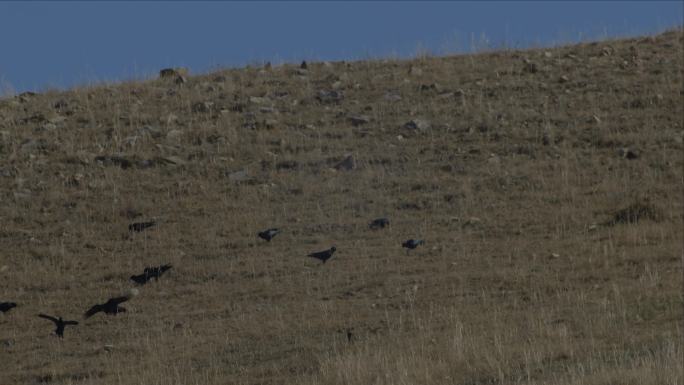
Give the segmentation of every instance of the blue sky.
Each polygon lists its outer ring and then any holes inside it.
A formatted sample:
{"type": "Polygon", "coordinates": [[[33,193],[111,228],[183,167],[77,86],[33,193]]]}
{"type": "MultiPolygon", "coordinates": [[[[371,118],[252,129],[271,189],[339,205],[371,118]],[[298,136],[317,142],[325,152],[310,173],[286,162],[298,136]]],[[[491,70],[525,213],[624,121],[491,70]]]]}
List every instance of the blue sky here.
{"type": "Polygon", "coordinates": [[[162,67],[187,66],[196,74],[221,67],[234,67],[266,61],[274,63],[325,60],[349,60],[385,57],[410,57],[421,51],[437,54],[460,53],[483,48],[544,46],[608,37],[650,34],[683,24],[683,1],[534,2],[426,2],[160,2],[53,2],[0,2],[0,96],[28,90],[40,91],[49,88],[62,88],[95,82],[150,78],[162,67]]]}

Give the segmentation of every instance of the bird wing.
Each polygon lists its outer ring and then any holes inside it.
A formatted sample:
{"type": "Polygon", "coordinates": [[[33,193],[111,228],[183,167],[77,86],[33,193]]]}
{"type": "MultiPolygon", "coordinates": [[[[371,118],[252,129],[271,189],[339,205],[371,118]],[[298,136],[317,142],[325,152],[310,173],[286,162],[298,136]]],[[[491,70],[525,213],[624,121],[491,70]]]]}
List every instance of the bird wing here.
{"type": "Polygon", "coordinates": [[[139,232],[144,230],[157,224],[154,220],[149,222],[141,222],[133,223],[129,225],[129,231],[134,231],[139,232]]]}
{"type": "Polygon", "coordinates": [[[129,278],[132,280],[136,282],[136,283],[143,284],[147,282],[147,274],[141,274],[139,275],[133,275],[129,278]]]}
{"type": "Polygon", "coordinates": [[[309,254],[308,256],[311,257],[316,258],[325,262],[325,260],[329,259],[332,255],[333,251],[331,250],[327,250],[325,251],[317,252],[309,254]]]}
{"type": "Polygon", "coordinates": [[[39,317],[46,319],[47,319],[55,323],[58,323],[58,319],[54,317],[47,315],[40,313],[42,314],[38,314],[38,318],[39,317]]]}
{"type": "Polygon", "coordinates": [[[109,299],[108,302],[108,303],[112,304],[117,305],[124,302],[129,300],[132,297],[128,296],[120,296],[122,297],[117,297],[109,299]]]}
{"type": "Polygon", "coordinates": [[[102,305],[98,304],[93,306],[84,314],[85,319],[86,318],[88,318],[99,312],[103,310],[103,309],[102,305]]]}
{"type": "Polygon", "coordinates": [[[78,325],[78,322],[76,321],[64,321],[64,324],[67,325],[78,325]]]}

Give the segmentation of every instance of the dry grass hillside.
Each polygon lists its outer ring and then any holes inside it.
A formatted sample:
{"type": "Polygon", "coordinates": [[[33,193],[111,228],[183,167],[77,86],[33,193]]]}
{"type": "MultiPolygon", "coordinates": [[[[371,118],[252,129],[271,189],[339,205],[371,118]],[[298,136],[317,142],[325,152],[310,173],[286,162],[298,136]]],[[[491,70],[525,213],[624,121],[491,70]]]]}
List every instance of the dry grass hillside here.
{"type": "Polygon", "coordinates": [[[683,33],[681,29],[654,36],[537,50],[490,52],[473,55],[391,60],[252,67],[201,75],[20,95],[0,100],[0,301],[15,301],[19,306],[0,315],[0,384],[462,384],[680,385],[684,383],[682,260],[683,230],[683,33]],[[89,307],[137,286],[128,277],[165,262],[175,266],[125,304],[127,313],[82,318],[89,307]],[[81,324],[67,327],[63,340],[51,334],[55,326],[36,314],[62,315],[81,324]],[[306,255],[335,245],[338,251],[325,265],[306,255]],[[129,234],[128,224],[155,219],[158,226],[129,234]],[[425,238],[425,244],[407,253],[400,243],[409,238],[425,238]],[[270,243],[255,234],[271,226],[283,229],[270,243]],[[390,227],[371,231],[368,221],[386,215],[390,227]]]}

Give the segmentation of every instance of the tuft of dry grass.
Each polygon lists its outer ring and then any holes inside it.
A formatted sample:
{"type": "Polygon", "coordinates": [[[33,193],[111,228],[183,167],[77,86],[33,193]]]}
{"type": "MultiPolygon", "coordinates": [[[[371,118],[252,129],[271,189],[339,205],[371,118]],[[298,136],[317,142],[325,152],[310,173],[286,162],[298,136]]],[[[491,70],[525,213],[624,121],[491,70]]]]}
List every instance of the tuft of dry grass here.
{"type": "Polygon", "coordinates": [[[208,74],[25,95],[0,100],[0,241],[0,301],[16,301],[20,306],[0,316],[0,383],[5,384],[529,384],[683,384],[682,322],[683,122],[683,31],[674,30],[656,36],[523,51],[500,51],[462,56],[308,64],[307,70],[291,65],[243,68],[208,74]],[[40,312],[76,319],[89,307],[135,286],[127,279],[145,267],[166,263],[175,266],[158,281],[139,287],[139,295],[125,303],[129,312],[115,316],[97,315],[70,329],[63,341],[50,335],[51,328],[35,316],[40,312]],[[323,266],[305,255],[336,245],[336,255],[323,266]],[[139,233],[128,233],[129,223],[155,220],[157,225],[139,233]],[[407,256],[400,243],[411,237],[427,241],[407,256]],[[284,231],[268,243],[255,234],[273,226],[284,231]],[[370,231],[368,221],[386,215],[390,227],[370,231]]]}

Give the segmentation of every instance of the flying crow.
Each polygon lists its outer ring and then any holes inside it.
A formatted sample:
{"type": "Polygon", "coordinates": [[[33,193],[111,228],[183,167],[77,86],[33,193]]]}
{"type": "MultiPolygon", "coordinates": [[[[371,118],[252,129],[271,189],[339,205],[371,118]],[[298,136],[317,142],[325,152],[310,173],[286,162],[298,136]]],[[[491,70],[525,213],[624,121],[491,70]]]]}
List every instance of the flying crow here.
{"type": "Polygon", "coordinates": [[[139,284],[143,285],[153,278],[157,280],[163,273],[172,268],[172,264],[167,264],[162,266],[154,267],[146,267],[143,273],[139,275],[133,275],[129,278],[139,284]]]}
{"type": "Polygon", "coordinates": [[[270,242],[270,240],[274,238],[276,235],[280,233],[280,230],[276,228],[271,228],[258,233],[258,236],[263,239],[270,242]]]}
{"type": "Polygon", "coordinates": [[[402,243],[402,247],[407,248],[407,254],[408,252],[408,251],[416,248],[420,245],[425,243],[424,240],[418,240],[410,239],[402,243]]]}
{"type": "Polygon", "coordinates": [[[62,339],[65,328],[66,325],[78,325],[78,321],[64,321],[61,317],[57,318],[47,315],[43,314],[39,314],[38,317],[44,318],[49,320],[56,324],[55,334],[62,339]]]}
{"type": "Polygon", "coordinates": [[[138,294],[137,289],[132,289],[129,294],[119,297],[109,299],[106,303],[102,304],[97,304],[93,306],[84,314],[84,318],[88,318],[100,312],[104,312],[105,314],[114,315],[121,312],[126,312],[126,308],[119,306],[123,302],[127,301],[133,297],[138,294]]]}
{"type": "Polygon", "coordinates": [[[378,218],[374,220],[369,223],[369,228],[372,229],[378,229],[387,227],[390,224],[388,219],[383,217],[384,218],[378,218]]]}
{"type": "Polygon", "coordinates": [[[154,221],[144,222],[138,222],[130,224],[128,227],[129,232],[141,232],[151,227],[156,225],[156,221],[152,220],[154,221]]]}
{"type": "Polygon", "coordinates": [[[333,254],[336,250],[336,249],[335,245],[329,249],[324,251],[322,251],[309,254],[308,253],[308,257],[310,257],[315,258],[320,260],[324,263],[333,256],[333,254]]]}
{"type": "Polygon", "coordinates": [[[13,302],[0,302],[0,312],[4,312],[3,313],[7,312],[13,308],[17,306],[17,304],[13,302]]]}

